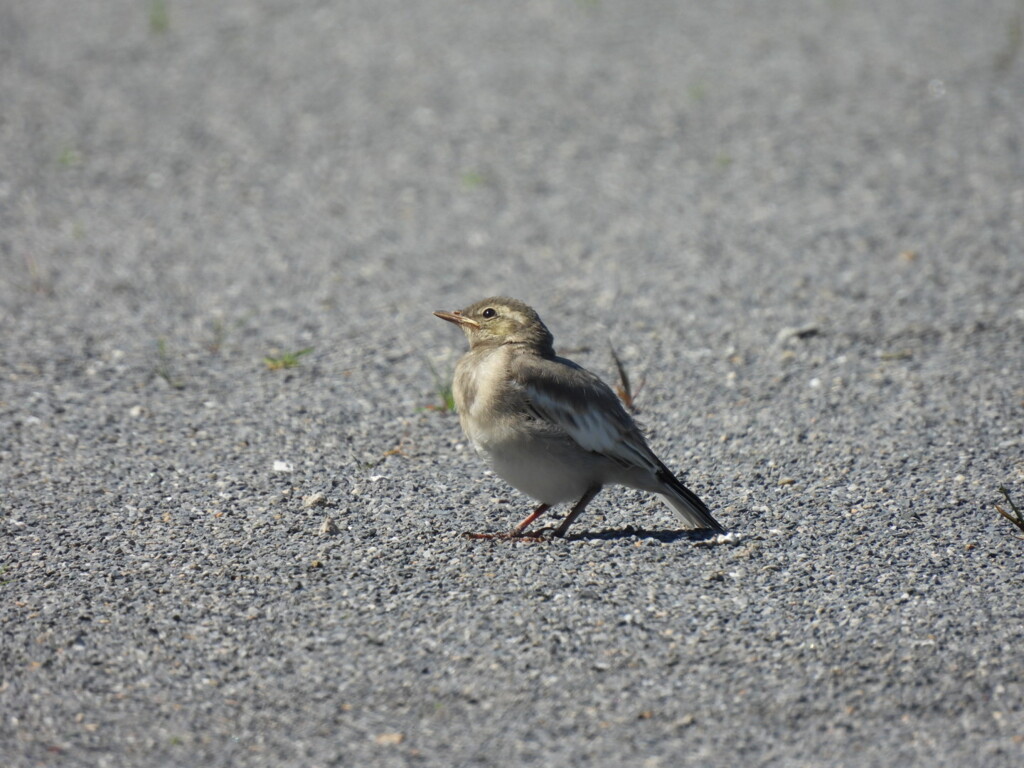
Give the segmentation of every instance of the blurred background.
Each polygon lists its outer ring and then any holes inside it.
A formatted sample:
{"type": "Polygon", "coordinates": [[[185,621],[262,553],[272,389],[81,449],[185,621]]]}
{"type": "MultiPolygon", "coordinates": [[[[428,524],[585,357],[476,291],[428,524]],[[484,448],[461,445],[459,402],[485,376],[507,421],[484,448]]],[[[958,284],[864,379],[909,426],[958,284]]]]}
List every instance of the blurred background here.
{"type": "Polygon", "coordinates": [[[524,297],[543,311],[580,313],[589,323],[658,317],[665,308],[700,339],[756,307],[784,326],[884,295],[874,311],[934,312],[934,302],[913,300],[921,289],[943,304],[946,263],[958,277],[989,284],[1022,234],[1020,5],[1014,0],[983,3],[967,14],[959,3],[740,2],[725,9],[694,3],[535,0],[512,6],[456,3],[115,0],[86,4],[14,0],[0,8],[0,121],[3,300],[10,312],[71,295],[103,293],[138,317],[140,340],[196,334],[204,325],[249,322],[273,339],[298,322],[327,326],[394,323],[395,334],[433,344],[442,336],[424,310],[460,305],[496,291],[524,297]]]}

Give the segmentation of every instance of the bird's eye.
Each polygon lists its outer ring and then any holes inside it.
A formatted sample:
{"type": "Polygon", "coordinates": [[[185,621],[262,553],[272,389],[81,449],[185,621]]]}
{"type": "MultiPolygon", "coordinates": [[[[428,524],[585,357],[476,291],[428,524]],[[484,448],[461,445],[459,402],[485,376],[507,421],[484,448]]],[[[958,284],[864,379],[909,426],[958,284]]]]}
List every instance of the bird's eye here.
{"type": "Polygon", "coordinates": [[[482,317],[487,319],[495,317],[497,313],[493,308],[486,308],[482,313],[482,317]]]}

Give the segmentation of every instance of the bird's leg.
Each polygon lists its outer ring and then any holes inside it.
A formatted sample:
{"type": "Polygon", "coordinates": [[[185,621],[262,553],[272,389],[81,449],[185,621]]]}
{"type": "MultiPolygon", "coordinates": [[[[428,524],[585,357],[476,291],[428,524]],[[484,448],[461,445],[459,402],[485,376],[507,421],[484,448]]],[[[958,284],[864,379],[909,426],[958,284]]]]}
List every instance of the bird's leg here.
{"type": "Polygon", "coordinates": [[[503,533],[468,533],[464,534],[467,538],[478,539],[504,539],[525,538],[528,540],[540,540],[535,537],[526,536],[525,532],[526,528],[549,509],[550,505],[542,503],[528,516],[511,531],[503,533]]]}
{"type": "Polygon", "coordinates": [[[526,528],[549,509],[550,505],[542,503],[534,509],[532,513],[516,526],[511,533],[512,536],[522,536],[525,532],[526,528]]]}
{"type": "Polygon", "coordinates": [[[554,536],[559,538],[563,537],[576,518],[584,511],[586,507],[601,490],[602,485],[595,485],[588,489],[580,499],[574,506],[554,532],[554,536]]]}

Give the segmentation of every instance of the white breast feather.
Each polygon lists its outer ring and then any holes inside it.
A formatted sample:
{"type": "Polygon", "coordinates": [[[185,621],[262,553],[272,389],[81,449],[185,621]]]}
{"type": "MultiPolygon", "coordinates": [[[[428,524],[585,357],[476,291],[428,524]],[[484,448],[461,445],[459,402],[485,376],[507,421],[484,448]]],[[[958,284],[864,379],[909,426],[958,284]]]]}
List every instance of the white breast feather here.
{"type": "Polygon", "coordinates": [[[507,364],[504,355],[492,354],[482,359],[472,370],[472,385],[475,391],[475,396],[469,409],[461,418],[465,431],[478,452],[486,453],[489,446],[501,439],[501,423],[488,415],[493,407],[504,379],[504,372],[507,364]]]}

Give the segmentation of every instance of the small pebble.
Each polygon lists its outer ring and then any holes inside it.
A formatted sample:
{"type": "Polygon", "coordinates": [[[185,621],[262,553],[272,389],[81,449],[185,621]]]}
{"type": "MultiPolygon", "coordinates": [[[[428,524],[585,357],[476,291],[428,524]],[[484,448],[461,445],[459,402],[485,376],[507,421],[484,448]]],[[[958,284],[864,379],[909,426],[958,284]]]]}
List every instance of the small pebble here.
{"type": "Polygon", "coordinates": [[[304,496],[302,500],[302,505],[304,508],[319,507],[325,506],[327,502],[327,498],[325,494],[321,492],[317,492],[312,494],[304,496]]]}

